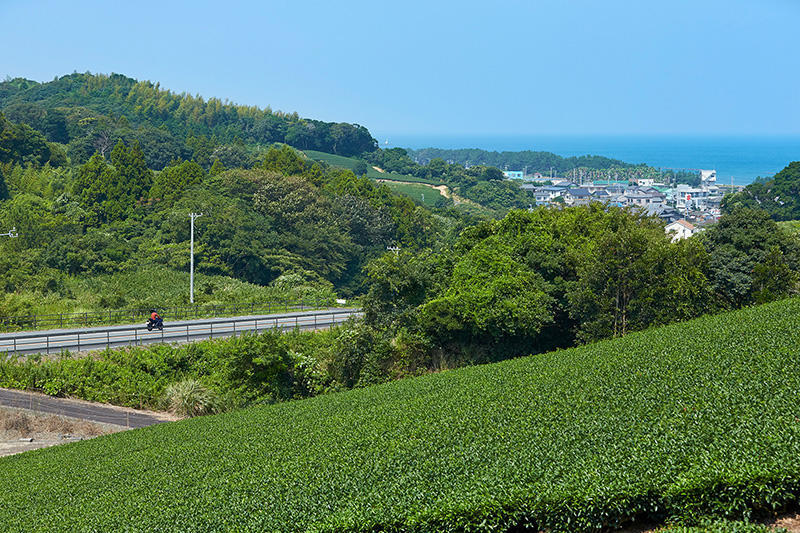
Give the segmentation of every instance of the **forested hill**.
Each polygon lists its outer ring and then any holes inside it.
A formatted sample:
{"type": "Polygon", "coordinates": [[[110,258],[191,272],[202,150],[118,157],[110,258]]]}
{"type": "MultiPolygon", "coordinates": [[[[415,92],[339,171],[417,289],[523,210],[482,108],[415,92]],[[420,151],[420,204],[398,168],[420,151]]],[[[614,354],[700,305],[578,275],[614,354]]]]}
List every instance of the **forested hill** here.
{"type": "Polygon", "coordinates": [[[779,221],[800,220],[800,161],[794,161],[770,179],[758,179],[738,193],[725,197],[722,205],[724,212],[731,212],[738,207],[744,207],[760,209],[766,211],[772,219],[779,221]]]}
{"type": "Polygon", "coordinates": [[[161,169],[172,158],[192,158],[202,137],[213,138],[216,144],[249,144],[264,145],[280,142],[303,149],[312,149],[342,155],[356,155],[376,149],[377,144],[366,128],[356,124],[324,122],[260,107],[237,105],[217,99],[174,93],[148,81],[140,81],[118,74],[107,75],[74,73],[44,83],[18,78],[0,83],[0,110],[12,121],[27,124],[45,134],[49,141],[70,145],[70,156],[81,155],[78,159],[86,159],[97,149],[110,148],[122,132],[136,138],[145,149],[148,145],[163,144],[165,153],[154,166],[161,169]],[[104,146],[104,140],[109,140],[110,146],[104,146]]]}
{"type": "Polygon", "coordinates": [[[550,152],[525,150],[517,152],[505,151],[501,152],[481,150],[476,148],[468,149],[451,149],[426,148],[417,150],[407,149],[408,154],[423,164],[435,158],[439,158],[463,165],[483,165],[503,168],[507,166],[509,170],[522,170],[527,167],[528,172],[538,172],[545,173],[552,169],[561,173],[567,172],[577,168],[583,168],[595,170],[602,170],[614,168],[629,168],[640,166],[601,156],[591,155],[563,157],[550,152]]]}

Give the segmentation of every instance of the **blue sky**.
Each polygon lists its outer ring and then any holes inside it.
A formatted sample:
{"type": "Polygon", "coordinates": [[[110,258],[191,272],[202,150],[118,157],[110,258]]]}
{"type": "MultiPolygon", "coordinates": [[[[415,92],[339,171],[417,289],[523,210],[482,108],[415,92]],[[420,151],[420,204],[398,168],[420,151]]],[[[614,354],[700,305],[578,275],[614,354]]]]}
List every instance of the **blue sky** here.
{"type": "Polygon", "coordinates": [[[313,118],[361,123],[380,137],[396,134],[520,135],[525,134],[800,134],[800,41],[796,37],[800,21],[800,0],[644,0],[416,1],[380,1],[124,2],[57,2],[0,0],[6,48],[0,57],[0,75],[45,81],[74,71],[115,72],[160,82],[164,88],[298,113],[313,118]]]}

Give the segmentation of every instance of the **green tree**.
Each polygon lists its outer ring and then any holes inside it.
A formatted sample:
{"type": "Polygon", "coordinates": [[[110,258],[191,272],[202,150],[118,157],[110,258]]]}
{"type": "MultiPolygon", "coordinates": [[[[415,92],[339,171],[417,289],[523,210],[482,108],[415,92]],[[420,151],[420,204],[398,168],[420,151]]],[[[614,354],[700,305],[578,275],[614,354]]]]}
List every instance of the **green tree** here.
{"type": "Polygon", "coordinates": [[[263,169],[287,175],[301,175],[306,169],[305,161],[296,151],[287,145],[282,145],[279,147],[271,146],[265,155],[262,166],[263,169]]]}
{"type": "Polygon", "coordinates": [[[137,141],[129,148],[120,140],[111,152],[111,160],[114,166],[113,179],[109,190],[105,209],[107,216],[110,220],[116,220],[124,218],[132,212],[137,202],[146,199],[152,186],[152,172],[148,167],[141,149],[137,141]]]}
{"type": "Polygon", "coordinates": [[[791,163],[772,178],[768,180],[760,179],[749,185],[739,193],[727,195],[723,198],[722,207],[724,214],[730,214],[738,208],[760,209],[765,211],[775,220],[791,220],[800,219],[800,160],[791,163]]]}
{"type": "Polygon", "coordinates": [[[3,170],[0,166],[0,202],[9,198],[10,198],[10,194],[3,174],[3,170]]]}
{"type": "Polygon", "coordinates": [[[225,171],[226,169],[225,167],[219,159],[215,159],[210,169],[209,174],[215,176],[225,171]]]}
{"type": "Polygon", "coordinates": [[[201,182],[205,176],[205,173],[200,165],[193,161],[188,161],[167,167],[155,176],[152,187],[149,194],[151,198],[163,200],[168,206],[172,204],[182,195],[186,188],[201,182]]]}
{"type": "Polygon", "coordinates": [[[357,176],[361,176],[366,175],[368,171],[368,167],[367,163],[362,160],[358,160],[353,169],[353,173],[357,176]]]}
{"type": "Polygon", "coordinates": [[[95,154],[89,161],[78,169],[77,177],[73,185],[73,192],[78,198],[80,204],[85,212],[85,222],[89,225],[96,225],[109,219],[106,210],[110,190],[115,179],[115,173],[113,168],[109,166],[101,155],[95,154]]]}
{"type": "Polygon", "coordinates": [[[719,222],[701,235],[701,239],[709,254],[709,277],[721,304],[728,308],[736,308],[759,301],[765,301],[789,295],[797,291],[797,285],[792,273],[800,271],[800,245],[796,238],[783,232],[765,210],[737,207],[720,218],[719,222]]]}

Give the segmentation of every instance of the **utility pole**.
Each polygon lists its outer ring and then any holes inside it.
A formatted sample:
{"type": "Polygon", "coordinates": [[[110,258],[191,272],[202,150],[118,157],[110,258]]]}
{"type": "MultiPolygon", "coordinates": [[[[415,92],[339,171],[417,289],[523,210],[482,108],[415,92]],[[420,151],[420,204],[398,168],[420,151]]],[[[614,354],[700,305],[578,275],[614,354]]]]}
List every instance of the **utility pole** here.
{"type": "Polygon", "coordinates": [[[194,303],[193,291],[194,269],[194,222],[195,218],[202,216],[202,213],[190,213],[191,224],[191,228],[190,235],[191,233],[190,244],[190,303],[194,303]]]}
{"type": "Polygon", "coordinates": [[[394,247],[387,247],[387,251],[391,251],[395,253],[396,257],[399,254],[400,248],[396,246],[392,246],[394,247]]]}
{"type": "Polygon", "coordinates": [[[7,236],[11,238],[17,238],[18,236],[18,234],[15,227],[13,227],[10,231],[6,233],[0,234],[0,236],[7,236]]]}

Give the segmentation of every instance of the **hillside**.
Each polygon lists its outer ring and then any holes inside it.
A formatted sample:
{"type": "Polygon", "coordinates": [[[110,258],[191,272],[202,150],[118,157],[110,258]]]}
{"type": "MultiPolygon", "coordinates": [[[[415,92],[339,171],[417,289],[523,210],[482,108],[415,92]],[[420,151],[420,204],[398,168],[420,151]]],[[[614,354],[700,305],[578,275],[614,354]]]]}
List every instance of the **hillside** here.
{"type": "Polygon", "coordinates": [[[573,169],[582,167],[587,169],[600,170],[615,168],[631,168],[638,166],[623,161],[605,157],[588,155],[582,156],[563,157],[550,152],[525,150],[516,152],[506,151],[501,152],[484,150],[475,148],[454,149],[425,148],[416,150],[408,149],[409,155],[423,161],[429,161],[436,158],[447,160],[462,164],[481,165],[488,165],[502,168],[507,165],[511,170],[522,170],[525,166],[531,173],[536,172],[547,173],[551,168],[563,174],[573,169]]]}
{"type": "Polygon", "coordinates": [[[776,221],[787,221],[800,219],[800,161],[795,161],[790,163],[773,177],[769,179],[759,179],[745,187],[742,191],[725,197],[722,203],[723,212],[731,212],[737,208],[744,207],[761,209],[767,212],[776,221]]]}
{"type": "Polygon", "coordinates": [[[46,531],[148,529],[271,531],[494,531],[520,528],[580,531],[616,527],[633,519],[697,521],[707,515],[741,518],[779,511],[800,498],[800,368],[797,351],[800,340],[800,299],[792,299],[642,332],[573,349],[431,375],[368,388],[133,431],[0,460],[0,521],[8,531],[46,531]]]}
{"type": "Polygon", "coordinates": [[[180,146],[182,138],[199,136],[212,137],[220,144],[269,144],[279,142],[306,149],[315,149],[337,154],[350,155],[376,149],[377,144],[366,128],[355,124],[325,122],[301,117],[296,113],[286,113],[266,108],[238,105],[215,98],[206,99],[184,93],[177,94],[163,88],[157,83],[136,80],[120,74],[73,73],[45,83],[18,78],[0,83],[0,109],[13,121],[26,123],[47,135],[49,141],[65,143],[87,138],[90,145],[97,140],[97,133],[113,134],[114,130],[137,126],[146,131],[131,132],[148,141],[169,144],[161,149],[173,151],[197,148],[180,146]]]}

